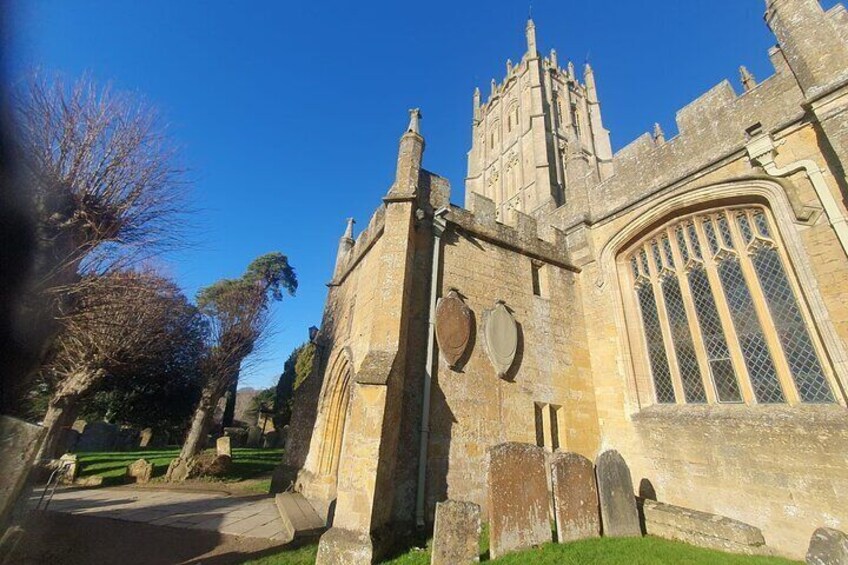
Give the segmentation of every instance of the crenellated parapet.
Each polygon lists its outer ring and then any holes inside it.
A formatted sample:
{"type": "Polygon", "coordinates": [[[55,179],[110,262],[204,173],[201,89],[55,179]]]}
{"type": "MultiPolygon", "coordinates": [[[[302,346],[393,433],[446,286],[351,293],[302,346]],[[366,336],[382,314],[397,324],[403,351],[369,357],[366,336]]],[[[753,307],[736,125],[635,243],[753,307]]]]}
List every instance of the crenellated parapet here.
{"type": "Polygon", "coordinates": [[[753,134],[778,130],[803,118],[805,112],[803,106],[804,96],[780,48],[776,47],[768,52],[776,73],[757,84],[749,83],[751,88],[739,94],[726,79],[677,112],[676,119],[678,134],[668,140],[660,129],[642,135],[616,153],[613,162],[615,175],[590,190],[588,209],[567,204],[554,213],[556,224],[564,229],[585,221],[592,223],[665,188],[737,153],[744,154],[745,145],[753,134]]]}
{"type": "Polygon", "coordinates": [[[545,222],[539,223],[534,217],[512,210],[503,223],[497,219],[495,203],[484,196],[471,194],[469,210],[451,205],[446,218],[449,224],[453,224],[455,228],[490,242],[496,245],[568,270],[579,271],[572,263],[568,254],[565,233],[545,222]]]}

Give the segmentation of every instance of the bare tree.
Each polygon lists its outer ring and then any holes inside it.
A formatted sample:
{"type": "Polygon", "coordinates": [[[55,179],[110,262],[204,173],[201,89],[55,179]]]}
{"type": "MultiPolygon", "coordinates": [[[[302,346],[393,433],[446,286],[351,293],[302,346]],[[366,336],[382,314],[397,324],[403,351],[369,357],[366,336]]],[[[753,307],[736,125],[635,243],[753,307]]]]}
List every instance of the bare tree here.
{"type": "Polygon", "coordinates": [[[209,349],[202,369],[206,381],[186,439],[178,458],[171,462],[167,476],[169,480],[182,480],[187,476],[195,458],[203,449],[206,437],[213,421],[214,410],[222,396],[237,381],[244,362],[256,349],[267,332],[269,321],[269,302],[282,300],[284,290],[293,296],[297,287],[296,275],[285,256],[279,253],[271,253],[259,257],[250,264],[245,274],[239,279],[224,279],[200,291],[197,300],[198,307],[209,322],[209,349]]]}
{"type": "Polygon", "coordinates": [[[168,352],[171,342],[184,338],[181,334],[195,330],[197,312],[187,302],[175,284],[149,271],[118,271],[103,275],[89,275],[73,291],[74,305],[73,313],[62,319],[63,329],[55,342],[53,360],[46,369],[56,377],[57,384],[44,419],[44,425],[48,430],[42,449],[42,459],[56,457],[61,437],[61,428],[76,417],[78,399],[108,374],[125,371],[130,367],[152,362],[168,352]]]}
{"type": "Polygon", "coordinates": [[[31,341],[44,343],[45,347],[33,354],[48,361],[64,321],[72,318],[75,298],[83,293],[79,285],[98,284],[95,275],[128,268],[133,263],[169,248],[180,241],[185,195],[184,171],[177,165],[177,153],[169,144],[160,120],[151,107],[129,95],[98,87],[87,77],[69,86],[60,79],[34,75],[16,97],[14,110],[24,171],[23,181],[28,187],[36,213],[37,253],[33,289],[22,301],[21,308],[37,335],[30,336],[31,341]]]}

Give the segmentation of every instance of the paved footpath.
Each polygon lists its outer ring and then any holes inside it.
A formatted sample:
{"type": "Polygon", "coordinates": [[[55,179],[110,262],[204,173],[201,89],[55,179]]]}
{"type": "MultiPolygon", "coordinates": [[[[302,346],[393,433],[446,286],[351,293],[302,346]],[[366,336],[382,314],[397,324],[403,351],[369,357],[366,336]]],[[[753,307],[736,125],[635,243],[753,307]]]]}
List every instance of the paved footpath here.
{"type": "MultiPolygon", "coordinates": [[[[282,538],[282,524],[273,498],[267,495],[235,496],[224,493],[187,491],[157,490],[148,488],[112,487],[92,489],[60,489],[56,493],[46,510],[77,515],[107,518],[165,526],[216,531],[227,534],[276,540],[282,538]]],[[[31,501],[33,506],[38,502],[41,492],[37,489],[31,501]]]]}

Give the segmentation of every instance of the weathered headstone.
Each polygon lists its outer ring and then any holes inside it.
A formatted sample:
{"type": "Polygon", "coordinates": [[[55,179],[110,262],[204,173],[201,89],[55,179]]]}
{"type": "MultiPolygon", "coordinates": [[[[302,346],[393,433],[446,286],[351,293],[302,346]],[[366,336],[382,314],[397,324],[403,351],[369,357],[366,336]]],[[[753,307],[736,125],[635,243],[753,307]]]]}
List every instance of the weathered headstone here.
{"type": "Polygon", "coordinates": [[[632,481],[629,469],[622,456],[616,450],[609,450],[599,455],[596,462],[596,474],[599,497],[603,535],[609,537],[641,537],[641,529],[632,481]]]}
{"type": "Polygon", "coordinates": [[[112,424],[104,422],[90,422],[85,425],[84,430],[77,445],[78,451],[108,451],[114,449],[118,438],[119,428],[112,424]]]}
{"type": "Polygon", "coordinates": [[[137,461],[127,466],[126,475],[128,478],[133,479],[138,483],[148,483],[152,477],[154,469],[154,464],[149,462],[144,459],[138,459],[137,461]]]}
{"type": "Polygon", "coordinates": [[[479,562],[479,539],[481,530],[479,505],[469,502],[450,500],[436,503],[435,521],[431,557],[431,565],[460,565],[479,562]]]}
{"type": "Polygon", "coordinates": [[[278,446],[279,436],[278,431],[273,430],[263,435],[263,439],[262,448],[275,448],[278,446]]]}
{"type": "Polygon", "coordinates": [[[242,428],[234,427],[228,427],[223,429],[224,435],[231,438],[231,447],[235,448],[244,447],[246,443],[247,437],[247,430],[242,428]]]}
{"type": "Polygon", "coordinates": [[[139,447],[150,447],[153,439],[154,435],[152,428],[144,428],[139,434],[139,447]]]}
{"type": "Polygon", "coordinates": [[[562,543],[600,536],[600,521],[597,490],[594,466],[591,461],[578,453],[555,453],[551,465],[551,475],[557,534],[557,542],[562,543]]]}
{"type": "Polygon", "coordinates": [[[77,455],[68,453],[61,456],[58,462],[60,470],[60,481],[64,484],[72,484],[77,478],[79,474],[79,463],[77,455]]]}
{"type": "Polygon", "coordinates": [[[806,563],[809,565],[848,565],[848,535],[841,531],[830,528],[820,527],[814,531],[811,537],[809,547],[806,556],[806,563]]]}
{"type": "Polygon", "coordinates": [[[216,441],[216,449],[218,455],[225,455],[231,457],[232,455],[231,442],[231,438],[228,436],[221,436],[216,441]]]}
{"type": "Polygon", "coordinates": [[[262,432],[261,428],[257,426],[251,426],[248,431],[246,446],[250,448],[254,448],[259,447],[261,442],[262,432]]]}
{"type": "Polygon", "coordinates": [[[504,443],[489,449],[488,495],[490,519],[490,552],[493,559],[510,552],[529,548],[552,541],[549,519],[549,495],[546,474],[545,452],[535,445],[519,443],[504,443]]]}

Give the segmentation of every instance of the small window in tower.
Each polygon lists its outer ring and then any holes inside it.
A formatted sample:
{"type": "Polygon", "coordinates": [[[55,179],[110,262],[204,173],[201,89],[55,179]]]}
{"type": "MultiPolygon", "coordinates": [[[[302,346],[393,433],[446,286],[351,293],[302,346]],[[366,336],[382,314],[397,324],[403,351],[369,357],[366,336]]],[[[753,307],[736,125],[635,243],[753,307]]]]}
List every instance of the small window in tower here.
{"type": "Polygon", "coordinates": [[[544,405],[538,403],[534,403],[536,440],[537,447],[544,447],[545,444],[544,439],[544,432],[543,413],[544,405]]]}
{"type": "Polygon", "coordinates": [[[494,145],[495,135],[493,131],[490,135],[490,149],[494,149],[494,145]]]}
{"type": "Polygon", "coordinates": [[[520,122],[519,121],[519,109],[517,105],[514,110],[514,117],[515,125],[518,126],[520,122]]]}
{"type": "Polygon", "coordinates": [[[508,132],[511,132],[512,130],[512,117],[510,116],[508,116],[508,132]]]}
{"type": "Polygon", "coordinates": [[[553,452],[560,448],[559,427],[559,423],[558,419],[560,410],[559,406],[550,405],[549,408],[550,412],[551,440],[551,448],[553,452]]]}
{"type": "Polygon", "coordinates": [[[532,290],[534,295],[543,298],[548,298],[548,284],[546,267],[544,263],[533,260],[531,264],[532,290]]]}

